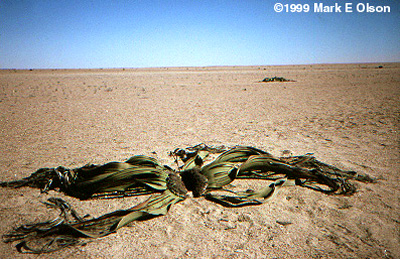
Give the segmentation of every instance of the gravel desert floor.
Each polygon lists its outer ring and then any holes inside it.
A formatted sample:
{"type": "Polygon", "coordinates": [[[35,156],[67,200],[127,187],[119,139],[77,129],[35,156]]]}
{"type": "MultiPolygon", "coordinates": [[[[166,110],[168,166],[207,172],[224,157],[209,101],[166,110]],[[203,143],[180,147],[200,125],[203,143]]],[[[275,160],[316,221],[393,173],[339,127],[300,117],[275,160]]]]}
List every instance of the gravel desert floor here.
{"type": "MultiPolygon", "coordinates": [[[[398,187],[400,172],[399,140],[400,102],[400,63],[282,66],[161,68],[77,70],[0,70],[0,181],[16,180],[28,176],[39,168],[63,166],[71,168],[83,166],[88,163],[101,164],[112,161],[123,161],[133,155],[143,154],[155,157],[167,165],[176,168],[168,152],[178,147],[192,146],[199,143],[210,145],[250,145],[280,156],[284,150],[290,150],[294,156],[312,152],[317,159],[340,168],[367,174],[377,179],[376,183],[356,183],[358,190],[351,196],[329,195],[297,186],[282,188],[271,201],[259,206],[236,208],[226,208],[201,198],[190,198],[173,206],[166,216],[134,223],[113,234],[86,244],[43,255],[19,254],[13,244],[0,242],[0,258],[265,258],[400,258],[400,192],[398,187]],[[284,77],[294,82],[260,82],[264,77],[284,77]]],[[[0,233],[4,234],[21,224],[46,220],[57,216],[57,211],[47,208],[41,202],[52,196],[64,198],[79,212],[95,217],[117,210],[131,207],[146,197],[81,201],[54,191],[45,194],[36,189],[26,187],[18,189],[0,188],[0,233]]],[[[264,186],[265,182],[252,180],[250,186],[264,186]]],[[[246,184],[237,180],[234,188],[243,189],[246,184]]]]}

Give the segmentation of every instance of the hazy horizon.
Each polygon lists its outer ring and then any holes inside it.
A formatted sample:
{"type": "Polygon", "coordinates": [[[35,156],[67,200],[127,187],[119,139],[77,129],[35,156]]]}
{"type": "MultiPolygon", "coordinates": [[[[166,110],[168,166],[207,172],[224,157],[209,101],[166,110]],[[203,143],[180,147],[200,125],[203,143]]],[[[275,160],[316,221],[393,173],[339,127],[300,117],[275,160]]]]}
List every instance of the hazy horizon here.
{"type": "Polygon", "coordinates": [[[390,62],[358,62],[336,63],[320,63],[298,64],[285,64],[281,65],[277,64],[273,65],[264,64],[248,65],[221,65],[199,66],[160,66],[138,67],[103,67],[81,68],[23,68],[0,68],[0,70],[122,70],[122,69],[126,70],[135,69],[139,70],[148,69],[168,69],[191,68],[222,68],[226,67],[230,68],[239,67],[261,67],[259,68],[268,67],[291,66],[320,66],[339,65],[337,66],[344,65],[358,65],[356,64],[363,65],[379,65],[400,63],[400,61],[392,61],[394,62],[388,61],[390,62]]]}

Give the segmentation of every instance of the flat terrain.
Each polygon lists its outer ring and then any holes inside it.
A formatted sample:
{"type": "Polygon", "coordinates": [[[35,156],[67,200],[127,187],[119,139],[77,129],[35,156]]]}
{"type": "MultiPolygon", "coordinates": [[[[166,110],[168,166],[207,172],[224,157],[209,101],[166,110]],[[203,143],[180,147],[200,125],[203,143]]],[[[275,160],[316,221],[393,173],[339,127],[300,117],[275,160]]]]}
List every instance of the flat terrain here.
{"type": "MultiPolygon", "coordinates": [[[[101,164],[111,161],[123,161],[133,155],[143,154],[156,157],[166,164],[175,166],[167,151],[204,142],[209,145],[250,145],[280,156],[283,150],[290,150],[295,156],[311,152],[320,160],[344,169],[368,174],[380,180],[374,184],[357,183],[358,192],[351,196],[327,195],[300,187],[282,188],[272,201],[260,206],[231,209],[207,201],[203,198],[190,198],[172,207],[167,216],[133,224],[111,235],[87,244],[46,255],[34,256],[18,254],[13,244],[0,243],[0,258],[175,258],[400,258],[400,193],[399,189],[400,161],[399,153],[400,63],[358,64],[234,67],[85,70],[0,70],[0,181],[16,180],[27,176],[41,167],[76,167],[91,163],[101,164]],[[260,83],[264,77],[285,77],[296,82],[260,83]]],[[[25,188],[18,189],[0,188],[0,234],[4,233],[21,224],[49,219],[56,216],[58,212],[48,208],[40,202],[52,196],[60,197],[70,202],[78,212],[96,217],[111,211],[132,207],[142,198],[80,201],[53,191],[43,195],[37,189],[25,188]]],[[[242,181],[234,182],[237,189],[245,188],[242,181]]],[[[266,182],[253,181],[252,186],[264,186],[266,182]]]]}

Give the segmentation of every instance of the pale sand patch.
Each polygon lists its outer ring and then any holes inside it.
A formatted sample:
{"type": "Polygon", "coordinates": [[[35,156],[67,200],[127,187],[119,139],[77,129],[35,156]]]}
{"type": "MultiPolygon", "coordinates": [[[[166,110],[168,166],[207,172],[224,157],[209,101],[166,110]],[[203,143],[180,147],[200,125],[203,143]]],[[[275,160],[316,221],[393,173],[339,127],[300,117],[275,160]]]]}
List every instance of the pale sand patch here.
{"type": "MultiPolygon", "coordinates": [[[[155,156],[168,165],[173,165],[167,151],[204,142],[211,145],[251,145],[278,155],[287,148],[297,156],[311,151],[321,161],[349,170],[359,171],[381,179],[375,184],[358,184],[359,192],[349,197],[326,195],[298,187],[283,188],[272,202],[259,206],[234,209],[225,208],[202,199],[188,199],[172,207],[168,215],[144,222],[139,222],[116,233],[86,245],[38,257],[43,258],[179,258],[322,258],[400,258],[399,159],[399,137],[400,63],[374,64],[182,68],[98,70],[66,70],[0,71],[0,181],[19,179],[29,175],[40,167],[77,167],[89,163],[104,163],[110,161],[123,161],[132,155],[143,154],[155,156]],[[282,83],[259,83],[264,77],[283,77],[297,81],[282,83]],[[287,226],[278,222],[291,222],[287,226]]],[[[80,201],[52,191],[47,195],[29,187],[16,190],[0,188],[0,234],[20,224],[47,219],[58,214],[39,203],[51,196],[61,197],[73,204],[77,211],[95,216],[134,205],[141,199],[102,200],[80,201]]],[[[0,242],[0,258],[30,258],[17,252],[13,245],[0,242]]],[[[236,182],[237,187],[245,187],[244,182],[236,182]]],[[[255,186],[261,186],[261,182],[251,182],[255,186]]]]}

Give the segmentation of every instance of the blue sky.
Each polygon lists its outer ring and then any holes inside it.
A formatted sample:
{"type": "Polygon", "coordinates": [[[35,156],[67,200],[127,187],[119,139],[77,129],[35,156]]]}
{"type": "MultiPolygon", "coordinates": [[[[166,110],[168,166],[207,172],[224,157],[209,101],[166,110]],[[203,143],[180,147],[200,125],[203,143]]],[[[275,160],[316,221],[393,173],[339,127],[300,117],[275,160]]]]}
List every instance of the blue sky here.
{"type": "Polygon", "coordinates": [[[267,65],[368,62],[400,62],[400,0],[360,0],[356,1],[326,0],[272,0],[254,1],[250,0],[212,1],[136,1],[38,0],[0,0],[0,68],[103,68],[128,67],[203,66],[242,65],[267,65]],[[313,13],[313,3],[336,4],[343,5],[347,2],[357,4],[386,5],[391,7],[390,13],[342,13],[313,13]],[[274,3],[291,4],[311,4],[311,10],[307,13],[275,13],[274,3]]]}

